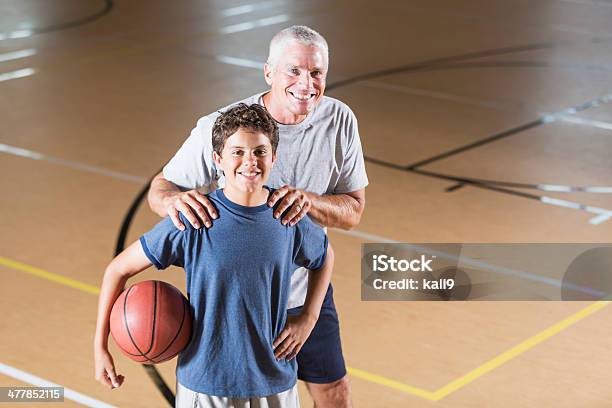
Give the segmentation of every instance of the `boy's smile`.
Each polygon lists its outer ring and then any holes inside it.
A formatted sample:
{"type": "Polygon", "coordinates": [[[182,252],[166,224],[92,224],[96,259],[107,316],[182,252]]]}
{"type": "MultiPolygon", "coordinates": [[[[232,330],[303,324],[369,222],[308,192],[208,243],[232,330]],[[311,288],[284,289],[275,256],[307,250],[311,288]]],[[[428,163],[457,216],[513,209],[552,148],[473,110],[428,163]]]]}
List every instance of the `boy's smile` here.
{"type": "Polygon", "coordinates": [[[214,151],[213,155],[215,162],[224,172],[225,178],[225,187],[224,192],[227,197],[238,204],[248,206],[260,205],[266,202],[268,191],[262,188],[266,182],[275,159],[270,140],[265,134],[247,129],[240,128],[226,140],[220,156],[214,151]]]}

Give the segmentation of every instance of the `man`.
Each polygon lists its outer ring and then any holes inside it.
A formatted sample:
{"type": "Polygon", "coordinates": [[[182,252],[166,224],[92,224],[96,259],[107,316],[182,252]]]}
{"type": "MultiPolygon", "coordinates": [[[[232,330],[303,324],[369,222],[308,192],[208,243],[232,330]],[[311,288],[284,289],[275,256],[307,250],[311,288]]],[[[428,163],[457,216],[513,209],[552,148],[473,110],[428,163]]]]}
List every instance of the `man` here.
{"type": "MultiPolygon", "coordinates": [[[[269,56],[264,68],[265,79],[271,90],[240,101],[248,104],[257,103],[264,106],[278,123],[280,139],[276,163],[270,175],[268,185],[279,189],[269,198],[268,205],[273,206],[279,202],[275,215],[283,224],[293,226],[307,214],[320,225],[348,229],[358,225],[365,206],[365,188],[368,184],[355,115],[345,104],[323,95],[328,67],[328,47],[324,38],[314,30],[303,26],[294,26],[278,32],[271,41],[269,56]]],[[[216,208],[197,189],[211,190],[224,183],[224,177],[212,160],[211,128],[219,112],[200,118],[190,136],[162,172],[153,180],[149,194],[149,205],[158,215],[170,217],[177,228],[185,229],[179,218],[179,212],[196,228],[214,228],[213,221],[217,216],[216,208]]],[[[317,407],[347,407],[351,405],[349,384],[342,354],[338,322],[330,284],[317,324],[298,355],[298,378],[304,381],[317,407]]],[[[292,277],[289,314],[299,313],[304,301],[307,285],[307,271],[302,268],[297,270],[292,277]]]]}

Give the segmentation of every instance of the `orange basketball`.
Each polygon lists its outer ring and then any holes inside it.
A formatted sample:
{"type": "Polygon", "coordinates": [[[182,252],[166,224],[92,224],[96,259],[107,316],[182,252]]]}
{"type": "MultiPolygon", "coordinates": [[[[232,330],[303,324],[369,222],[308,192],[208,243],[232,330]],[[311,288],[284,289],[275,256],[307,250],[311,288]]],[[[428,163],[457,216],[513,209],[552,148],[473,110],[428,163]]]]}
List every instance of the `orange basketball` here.
{"type": "Polygon", "coordinates": [[[171,359],[184,349],[190,340],[192,327],[192,318],[190,304],[178,289],[168,283],[152,280],[135,284],[122,292],[113,305],[110,318],[110,332],[115,342],[126,356],[135,361],[148,364],[157,364],[171,359]]]}

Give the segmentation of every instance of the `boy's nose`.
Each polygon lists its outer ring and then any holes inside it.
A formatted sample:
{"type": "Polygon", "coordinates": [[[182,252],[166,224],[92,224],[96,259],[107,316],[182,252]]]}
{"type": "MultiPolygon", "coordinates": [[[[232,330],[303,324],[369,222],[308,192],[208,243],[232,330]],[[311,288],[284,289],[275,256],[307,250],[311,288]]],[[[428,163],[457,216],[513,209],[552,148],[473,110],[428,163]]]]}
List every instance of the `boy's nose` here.
{"type": "Polygon", "coordinates": [[[256,165],[257,163],[257,157],[254,155],[250,154],[245,156],[243,162],[243,166],[249,166],[256,165]]]}

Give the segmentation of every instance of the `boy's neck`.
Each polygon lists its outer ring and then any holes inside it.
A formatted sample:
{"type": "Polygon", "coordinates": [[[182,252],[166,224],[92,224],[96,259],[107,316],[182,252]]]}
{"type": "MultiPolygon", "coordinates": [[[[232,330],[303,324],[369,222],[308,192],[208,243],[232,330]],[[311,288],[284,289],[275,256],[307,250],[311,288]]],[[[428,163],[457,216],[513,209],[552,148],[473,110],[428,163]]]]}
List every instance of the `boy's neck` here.
{"type": "Polygon", "coordinates": [[[253,192],[247,192],[241,191],[236,189],[231,186],[225,186],[223,191],[226,198],[236,204],[248,207],[254,207],[262,205],[266,203],[268,199],[269,194],[269,190],[263,187],[259,191],[253,192]]]}

